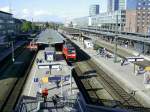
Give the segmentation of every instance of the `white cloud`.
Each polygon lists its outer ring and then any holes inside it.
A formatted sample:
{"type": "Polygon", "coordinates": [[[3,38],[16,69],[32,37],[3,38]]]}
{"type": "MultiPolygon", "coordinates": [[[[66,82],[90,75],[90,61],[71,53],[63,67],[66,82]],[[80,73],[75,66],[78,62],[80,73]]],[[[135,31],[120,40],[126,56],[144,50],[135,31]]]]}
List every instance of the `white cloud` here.
{"type": "Polygon", "coordinates": [[[9,12],[10,12],[10,10],[9,6],[3,6],[5,7],[0,7],[0,11],[9,12]]]}
{"type": "Polygon", "coordinates": [[[31,21],[31,18],[41,18],[53,15],[49,12],[44,10],[30,10],[26,8],[20,11],[18,11],[18,13],[14,16],[26,19],[30,19],[31,21]]]}
{"type": "MultiPolygon", "coordinates": [[[[30,10],[32,9],[25,8],[21,10],[17,10],[13,8],[11,11],[14,17],[22,19],[24,19],[32,21],[32,19],[35,21],[63,21],[63,19],[64,19],[61,15],[57,16],[58,14],[59,13],[55,13],[57,14],[56,16],[54,12],[52,14],[50,11],[41,9],[35,10],[36,9],[30,10]]],[[[10,12],[9,6],[3,6],[5,7],[0,7],[0,11],[9,12],[10,12]]]]}
{"type": "Polygon", "coordinates": [[[28,14],[26,15],[30,14],[29,10],[27,9],[23,9],[22,12],[24,14],[28,14]]]}
{"type": "Polygon", "coordinates": [[[23,10],[19,12],[19,16],[25,18],[27,18],[31,16],[32,15],[30,11],[27,9],[23,9],[23,10]]]}
{"type": "Polygon", "coordinates": [[[52,14],[47,11],[41,10],[36,10],[38,11],[33,11],[33,15],[36,16],[47,16],[52,14]]]}

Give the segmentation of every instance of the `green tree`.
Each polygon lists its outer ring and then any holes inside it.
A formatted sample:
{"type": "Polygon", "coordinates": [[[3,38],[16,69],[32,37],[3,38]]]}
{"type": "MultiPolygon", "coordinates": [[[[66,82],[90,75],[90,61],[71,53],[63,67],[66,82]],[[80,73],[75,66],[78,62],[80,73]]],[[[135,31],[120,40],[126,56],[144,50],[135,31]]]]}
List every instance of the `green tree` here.
{"type": "Polygon", "coordinates": [[[45,25],[46,28],[50,28],[48,27],[50,26],[48,22],[46,22],[45,25]]]}
{"type": "Polygon", "coordinates": [[[32,30],[35,31],[39,30],[39,26],[35,25],[37,24],[32,23],[32,30]]]}
{"type": "Polygon", "coordinates": [[[32,28],[32,23],[27,21],[23,22],[23,23],[21,28],[23,32],[29,32],[32,28]]]}

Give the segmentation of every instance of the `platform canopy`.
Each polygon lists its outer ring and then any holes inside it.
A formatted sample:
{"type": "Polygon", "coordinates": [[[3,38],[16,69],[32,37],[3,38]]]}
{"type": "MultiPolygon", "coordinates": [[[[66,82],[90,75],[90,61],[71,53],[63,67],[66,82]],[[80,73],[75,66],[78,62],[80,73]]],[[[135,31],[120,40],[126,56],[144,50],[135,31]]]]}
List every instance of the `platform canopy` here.
{"type": "Polygon", "coordinates": [[[56,31],[51,29],[47,29],[43,31],[38,35],[38,38],[36,42],[37,43],[47,44],[51,44],[52,46],[52,44],[63,43],[63,42],[65,39],[63,36],[56,31]]]}

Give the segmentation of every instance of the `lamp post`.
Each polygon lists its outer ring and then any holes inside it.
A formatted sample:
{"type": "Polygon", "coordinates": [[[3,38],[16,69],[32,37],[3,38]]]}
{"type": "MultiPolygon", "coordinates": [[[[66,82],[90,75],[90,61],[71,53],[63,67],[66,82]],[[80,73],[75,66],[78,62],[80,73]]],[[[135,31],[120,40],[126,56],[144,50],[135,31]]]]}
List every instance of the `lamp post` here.
{"type": "Polygon", "coordinates": [[[117,62],[117,40],[118,36],[117,38],[118,30],[118,14],[117,12],[116,19],[116,26],[115,37],[115,41],[114,46],[115,44],[114,49],[114,62],[117,62]]]}
{"type": "Polygon", "coordinates": [[[63,95],[63,78],[61,74],[61,98],[63,95]]]}
{"type": "Polygon", "coordinates": [[[70,70],[70,94],[72,94],[72,71],[73,67],[69,68],[70,70]]]}
{"type": "MultiPolygon", "coordinates": [[[[67,66],[70,71],[70,75],[69,73],[70,77],[70,94],[72,94],[72,71],[73,67],[69,67],[66,65],[61,65],[63,66],[67,66]]],[[[63,79],[64,79],[62,75],[61,76],[61,96],[63,96],[63,79]]]]}
{"type": "Polygon", "coordinates": [[[11,52],[12,56],[12,62],[16,61],[15,60],[14,55],[14,48],[13,41],[10,42],[2,43],[4,45],[11,45],[11,46],[12,54],[11,52]]]}
{"type": "Polygon", "coordinates": [[[12,62],[16,61],[15,60],[14,55],[14,48],[13,41],[11,42],[12,48],[12,62]]]}

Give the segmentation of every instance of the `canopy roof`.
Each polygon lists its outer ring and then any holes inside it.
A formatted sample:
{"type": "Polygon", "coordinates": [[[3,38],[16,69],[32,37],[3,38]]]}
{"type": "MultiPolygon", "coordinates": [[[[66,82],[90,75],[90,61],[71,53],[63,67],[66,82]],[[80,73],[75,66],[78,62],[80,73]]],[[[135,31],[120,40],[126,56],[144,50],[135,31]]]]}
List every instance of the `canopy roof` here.
{"type": "Polygon", "coordinates": [[[37,41],[35,42],[37,43],[50,44],[52,44],[63,43],[63,42],[65,39],[63,36],[56,31],[51,29],[47,29],[43,31],[41,31],[43,32],[38,35],[39,36],[37,41]]]}

